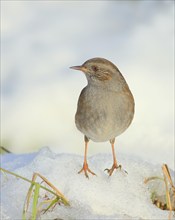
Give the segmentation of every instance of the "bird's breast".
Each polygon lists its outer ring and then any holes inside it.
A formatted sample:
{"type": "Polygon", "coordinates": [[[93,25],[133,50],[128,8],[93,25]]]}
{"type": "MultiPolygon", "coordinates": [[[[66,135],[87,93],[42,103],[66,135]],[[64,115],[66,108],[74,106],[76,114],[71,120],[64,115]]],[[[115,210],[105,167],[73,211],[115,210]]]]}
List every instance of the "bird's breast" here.
{"type": "Polygon", "coordinates": [[[132,93],[130,97],[130,95],[123,93],[117,93],[112,91],[104,90],[92,89],[88,89],[86,86],[82,91],[79,98],[78,102],[77,111],[75,117],[75,122],[78,129],[86,136],[94,141],[99,142],[107,141],[119,135],[128,127],[132,120],[134,112],[134,108],[132,103],[132,93]]]}

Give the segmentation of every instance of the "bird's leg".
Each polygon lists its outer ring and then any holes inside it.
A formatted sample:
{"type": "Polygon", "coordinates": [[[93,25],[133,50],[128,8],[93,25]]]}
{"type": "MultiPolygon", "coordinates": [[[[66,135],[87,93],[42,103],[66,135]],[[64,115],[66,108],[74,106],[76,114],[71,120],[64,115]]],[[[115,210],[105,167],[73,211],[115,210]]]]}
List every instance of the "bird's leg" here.
{"type": "Polygon", "coordinates": [[[116,169],[120,168],[121,170],[121,165],[118,165],[117,162],[115,152],[114,145],[115,139],[116,138],[110,140],[110,141],[112,149],[113,159],[113,164],[111,168],[112,169],[104,169],[108,171],[107,172],[109,173],[109,176],[111,176],[114,170],[115,169],[116,169]]]}
{"type": "Polygon", "coordinates": [[[91,171],[88,167],[87,158],[87,151],[89,139],[85,136],[84,135],[85,144],[85,148],[84,159],[84,163],[82,169],[77,173],[79,174],[84,171],[86,177],[89,178],[88,173],[87,172],[91,173],[93,175],[97,175],[95,173],[91,171]]]}

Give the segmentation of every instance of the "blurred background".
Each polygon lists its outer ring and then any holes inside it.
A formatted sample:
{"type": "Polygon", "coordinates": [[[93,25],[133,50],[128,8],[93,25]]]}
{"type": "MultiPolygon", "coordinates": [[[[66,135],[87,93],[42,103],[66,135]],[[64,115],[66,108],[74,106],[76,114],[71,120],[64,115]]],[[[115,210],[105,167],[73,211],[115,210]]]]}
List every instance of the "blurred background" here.
{"type": "MultiPolygon", "coordinates": [[[[173,168],[174,158],[174,1],[162,1],[152,0],[150,1],[1,1],[1,145],[14,153],[22,153],[36,151],[44,146],[48,146],[54,151],[58,153],[62,152],[80,154],[84,154],[84,146],[83,135],[75,128],[74,119],[78,97],[82,89],[86,84],[86,79],[83,73],[69,69],[70,66],[79,65],[92,57],[104,57],[116,64],[124,76],[135,98],[136,106],[135,117],[132,124],[127,131],[118,137],[116,143],[116,152],[121,152],[140,157],[152,163],[166,163],[173,168]]],[[[90,142],[88,155],[99,153],[111,153],[110,143],[96,143],[90,142]]]]}

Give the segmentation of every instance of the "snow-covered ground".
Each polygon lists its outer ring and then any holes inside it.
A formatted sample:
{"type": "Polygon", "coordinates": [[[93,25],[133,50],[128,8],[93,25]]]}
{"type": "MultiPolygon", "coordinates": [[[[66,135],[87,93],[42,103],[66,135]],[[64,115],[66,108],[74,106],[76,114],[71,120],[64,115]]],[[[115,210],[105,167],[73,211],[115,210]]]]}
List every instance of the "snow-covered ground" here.
{"type": "MultiPolygon", "coordinates": [[[[159,210],[155,205],[153,205],[150,198],[151,190],[148,186],[144,184],[144,179],[151,176],[162,176],[161,171],[161,163],[156,166],[149,164],[135,157],[129,156],[118,152],[118,160],[122,165],[125,170],[127,170],[128,174],[122,171],[115,171],[110,178],[104,171],[105,168],[109,168],[112,164],[112,156],[109,154],[98,154],[88,158],[89,166],[97,175],[97,176],[90,175],[88,180],[83,174],[76,174],[82,166],[83,160],[82,156],[70,154],[56,154],[46,147],[36,153],[19,155],[7,154],[2,156],[1,160],[3,168],[9,169],[31,180],[33,172],[37,172],[44,176],[58,188],[70,201],[70,207],[57,206],[50,212],[39,216],[39,219],[65,219],[135,219],[144,219],[148,220],[159,219],[168,219],[168,211],[159,210]]],[[[26,194],[29,187],[29,184],[19,179],[9,176],[2,177],[1,184],[1,218],[4,220],[9,219],[13,220],[17,219],[21,219],[23,206],[26,194]]]]}

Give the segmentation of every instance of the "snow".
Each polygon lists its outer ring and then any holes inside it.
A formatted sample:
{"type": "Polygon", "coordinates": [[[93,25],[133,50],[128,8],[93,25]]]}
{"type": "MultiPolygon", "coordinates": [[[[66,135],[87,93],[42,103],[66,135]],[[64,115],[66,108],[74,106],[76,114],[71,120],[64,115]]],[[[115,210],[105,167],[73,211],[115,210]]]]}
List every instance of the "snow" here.
{"type": "MultiPolygon", "coordinates": [[[[161,164],[153,165],[146,162],[136,157],[117,152],[117,157],[122,166],[128,173],[118,170],[117,169],[110,178],[104,170],[106,168],[110,168],[112,164],[112,155],[108,154],[98,154],[88,157],[88,163],[91,170],[95,172],[98,176],[93,176],[89,173],[89,180],[82,174],[76,174],[81,169],[83,162],[83,156],[65,153],[59,154],[54,153],[48,147],[44,147],[38,152],[28,154],[18,155],[12,154],[8,154],[1,156],[2,167],[8,169],[31,180],[33,172],[37,172],[45,177],[61,191],[70,202],[70,207],[61,206],[57,205],[53,210],[41,215],[39,219],[114,219],[168,219],[168,211],[164,211],[157,208],[152,202],[150,198],[151,192],[149,186],[144,183],[144,178],[152,176],[161,176],[161,164]]],[[[29,183],[13,177],[9,175],[6,176],[2,175],[1,184],[1,219],[21,219],[22,215],[22,211],[26,194],[29,187],[29,183]]]]}

